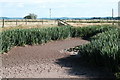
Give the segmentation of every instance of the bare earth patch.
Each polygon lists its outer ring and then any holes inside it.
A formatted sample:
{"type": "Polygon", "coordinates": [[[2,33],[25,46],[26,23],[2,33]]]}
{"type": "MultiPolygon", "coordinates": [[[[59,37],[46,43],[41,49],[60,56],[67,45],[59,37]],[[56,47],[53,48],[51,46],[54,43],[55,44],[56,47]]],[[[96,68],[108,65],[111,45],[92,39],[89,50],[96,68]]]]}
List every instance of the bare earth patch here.
{"type": "Polygon", "coordinates": [[[103,69],[99,68],[90,68],[87,66],[82,65],[85,63],[81,62],[80,61],[80,60],[74,57],[71,57],[69,53],[61,52],[62,50],[79,45],[85,44],[89,42],[88,41],[80,39],[81,38],[68,38],[70,39],[56,41],[47,43],[44,45],[27,46],[23,47],[16,47],[12,49],[7,53],[6,54],[2,54],[2,67],[3,73],[2,77],[5,78],[82,78],[99,77],[106,77],[106,74],[108,78],[109,77],[113,74],[111,74],[103,69]]]}

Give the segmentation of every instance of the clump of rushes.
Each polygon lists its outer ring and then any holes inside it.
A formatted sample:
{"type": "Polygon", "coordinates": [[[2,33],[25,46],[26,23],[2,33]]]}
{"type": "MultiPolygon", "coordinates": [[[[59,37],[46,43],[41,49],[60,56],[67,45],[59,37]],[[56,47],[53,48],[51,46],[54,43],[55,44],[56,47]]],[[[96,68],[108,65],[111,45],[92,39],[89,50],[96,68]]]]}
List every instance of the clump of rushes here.
{"type": "Polygon", "coordinates": [[[75,37],[82,37],[82,38],[90,40],[90,43],[80,46],[76,46],[76,47],[71,49],[71,48],[67,50],[70,51],[76,51],[74,50],[78,51],[78,55],[82,56],[80,57],[82,58],[86,61],[93,65],[100,66],[104,66],[112,71],[117,72],[119,72],[115,74],[116,76],[116,77],[120,78],[120,28],[109,26],[110,27],[100,26],[90,26],[92,27],[78,28],[74,28],[72,36],[75,37]]]}
{"type": "Polygon", "coordinates": [[[56,40],[63,39],[67,38],[71,36],[71,32],[70,31],[71,27],[67,26],[63,27],[59,27],[45,28],[41,28],[25,29],[19,29],[9,30],[1,32],[0,38],[1,42],[0,40],[1,48],[0,53],[6,52],[10,50],[12,47],[17,46],[32,45],[36,44],[40,44],[45,43],[51,40],[56,40]]]}
{"type": "Polygon", "coordinates": [[[96,35],[91,38],[91,43],[81,46],[80,46],[79,50],[79,54],[85,58],[86,59],[87,59],[93,63],[98,64],[96,65],[101,65],[102,63],[107,66],[109,66],[111,64],[112,67],[113,65],[114,63],[116,63],[114,64],[119,64],[120,60],[120,29],[118,29],[114,28],[116,29],[111,29],[107,31],[96,35]],[[113,64],[113,61],[116,61],[114,62],[113,64]]]}
{"type": "Polygon", "coordinates": [[[77,28],[68,26],[60,27],[54,27],[44,28],[40,28],[24,29],[16,29],[8,30],[1,32],[0,33],[1,34],[0,37],[1,42],[0,45],[1,43],[0,53],[6,52],[10,50],[12,47],[17,46],[32,45],[36,44],[40,44],[45,43],[49,41],[54,40],[64,39],[70,37],[76,37],[89,38],[89,37],[101,32],[103,32],[109,29],[109,28],[113,28],[111,27],[106,27],[106,25],[102,26],[90,26],[81,28],[77,28]]]}
{"type": "Polygon", "coordinates": [[[104,32],[110,30],[108,29],[112,29],[115,27],[108,25],[97,25],[93,26],[89,26],[83,27],[78,27],[74,28],[73,26],[72,31],[72,37],[81,37],[85,39],[88,39],[92,36],[96,35],[96,34],[104,32]]]}
{"type": "MultiPolygon", "coordinates": [[[[97,65],[100,66],[104,66],[108,68],[113,71],[118,72],[120,71],[119,66],[120,68],[120,29],[118,28],[111,28],[113,29],[109,29],[109,30],[98,34],[92,37],[91,38],[91,42],[89,44],[83,45],[79,47],[79,51],[78,54],[82,56],[83,59],[87,61],[91,64],[97,65]]],[[[120,76],[118,73],[117,76],[120,76]]]]}

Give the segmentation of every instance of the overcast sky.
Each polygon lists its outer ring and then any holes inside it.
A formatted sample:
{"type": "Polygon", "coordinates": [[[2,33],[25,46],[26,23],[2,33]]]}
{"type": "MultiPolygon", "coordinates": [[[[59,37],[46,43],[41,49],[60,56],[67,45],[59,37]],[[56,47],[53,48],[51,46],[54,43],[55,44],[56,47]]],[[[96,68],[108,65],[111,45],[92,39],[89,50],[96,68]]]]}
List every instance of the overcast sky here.
{"type": "Polygon", "coordinates": [[[120,0],[0,0],[0,16],[3,17],[3,16],[6,17],[23,17],[28,14],[30,13],[34,13],[34,14],[38,15],[39,18],[44,17],[49,17],[49,10],[51,7],[52,17],[102,17],[111,16],[112,8],[114,9],[114,16],[118,16],[118,1],[120,1],[120,0]]]}

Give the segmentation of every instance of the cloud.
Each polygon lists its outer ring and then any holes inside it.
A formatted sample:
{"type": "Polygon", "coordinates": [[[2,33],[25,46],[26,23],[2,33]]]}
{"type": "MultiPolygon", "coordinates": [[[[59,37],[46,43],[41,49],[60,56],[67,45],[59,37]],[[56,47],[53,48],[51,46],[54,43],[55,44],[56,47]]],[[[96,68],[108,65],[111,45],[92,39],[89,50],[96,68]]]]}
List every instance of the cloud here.
{"type": "Polygon", "coordinates": [[[120,1],[120,0],[4,0],[0,0],[0,2],[12,2],[25,3],[49,3],[47,2],[51,3],[55,3],[62,2],[67,4],[68,3],[76,3],[74,2],[79,3],[94,3],[92,4],[97,3],[117,3],[119,1],[120,1]]]}
{"type": "Polygon", "coordinates": [[[18,2],[17,7],[23,8],[24,7],[24,3],[19,3],[18,2]]]}
{"type": "Polygon", "coordinates": [[[30,12],[34,12],[38,14],[42,17],[47,16],[49,16],[49,8],[53,9],[52,10],[52,14],[53,12],[54,16],[103,16],[101,15],[105,16],[109,16],[109,13],[111,16],[111,9],[113,8],[115,12],[115,15],[117,15],[118,11],[117,13],[118,8],[117,7],[118,1],[120,1],[120,0],[0,0],[0,3],[3,14],[3,16],[23,16],[23,15],[28,13],[30,12]],[[20,14],[15,14],[18,13],[20,14]]]}
{"type": "Polygon", "coordinates": [[[6,8],[4,7],[10,8],[17,7],[21,8],[24,7],[25,4],[20,2],[19,3],[17,2],[3,2],[0,4],[2,8],[6,8]]]}
{"type": "Polygon", "coordinates": [[[37,3],[50,2],[62,2],[60,1],[64,2],[65,1],[65,2],[70,0],[62,0],[58,1],[59,0],[0,0],[0,2],[23,2],[27,3],[25,2],[30,3],[37,3]]]}

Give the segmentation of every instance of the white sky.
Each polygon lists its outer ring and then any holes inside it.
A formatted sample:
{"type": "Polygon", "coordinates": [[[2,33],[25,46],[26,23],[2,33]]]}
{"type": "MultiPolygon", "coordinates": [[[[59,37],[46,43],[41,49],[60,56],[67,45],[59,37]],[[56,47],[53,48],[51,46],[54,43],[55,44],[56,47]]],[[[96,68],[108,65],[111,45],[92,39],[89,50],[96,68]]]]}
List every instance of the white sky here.
{"type": "Polygon", "coordinates": [[[0,0],[0,16],[9,17],[23,17],[28,14],[31,13],[37,14],[39,18],[40,17],[49,17],[49,10],[51,7],[52,11],[52,17],[102,17],[111,16],[111,10],[113,7],[114,11],[114,16],[118,16],[118,1],[120,0],[0,0]]]}

